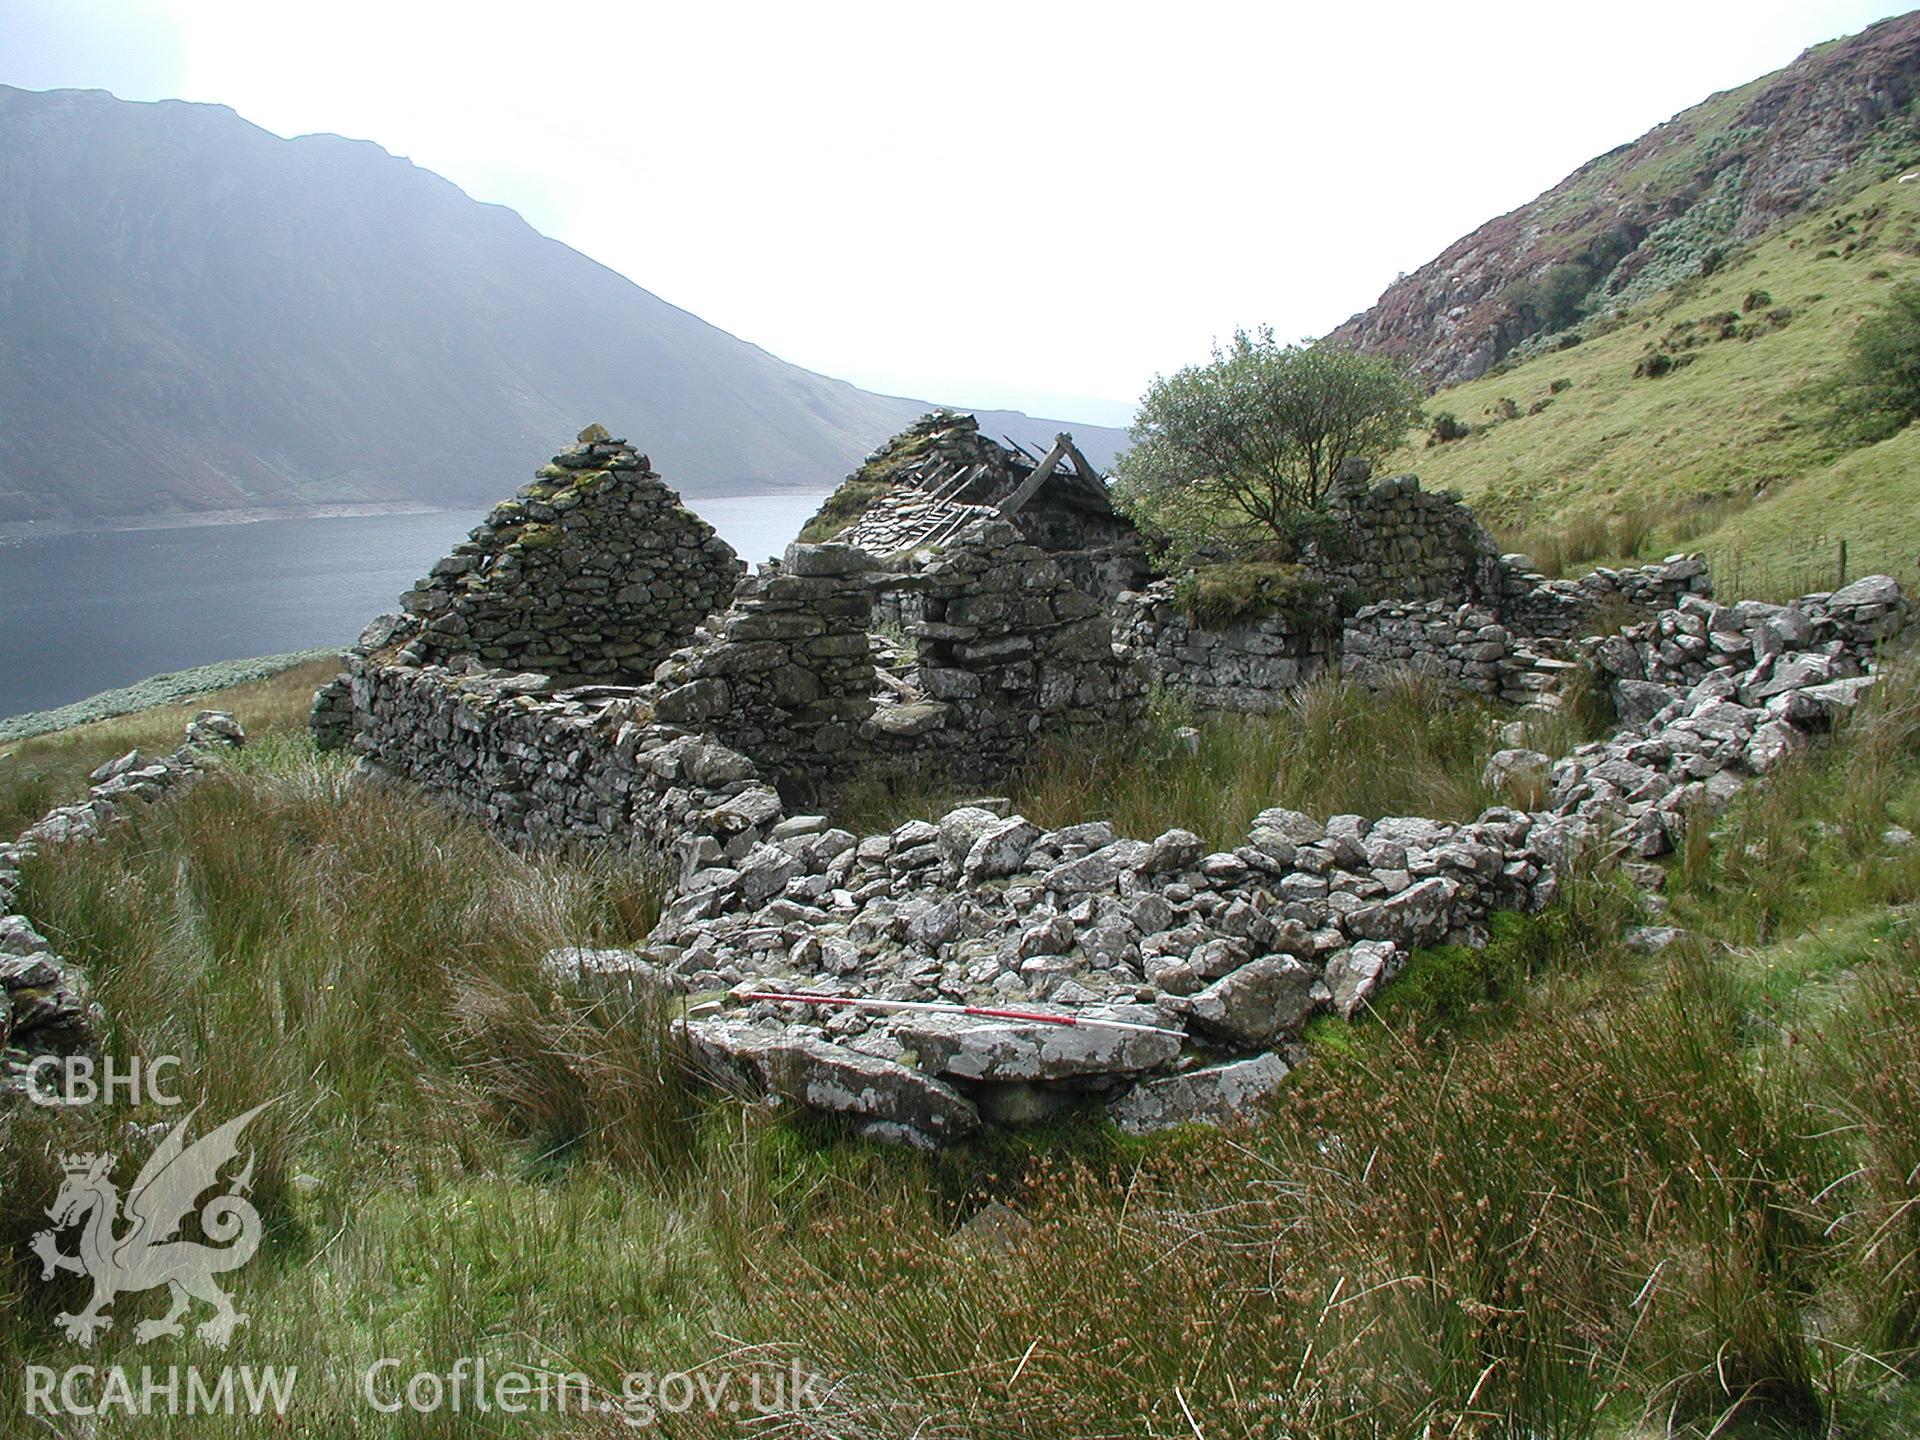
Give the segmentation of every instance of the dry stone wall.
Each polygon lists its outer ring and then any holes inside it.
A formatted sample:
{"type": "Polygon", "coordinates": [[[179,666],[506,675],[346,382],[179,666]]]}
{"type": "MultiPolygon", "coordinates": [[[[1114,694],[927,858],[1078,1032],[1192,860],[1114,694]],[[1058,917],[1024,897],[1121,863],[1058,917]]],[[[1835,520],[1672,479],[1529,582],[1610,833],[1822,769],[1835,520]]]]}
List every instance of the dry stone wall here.
{"type": "Polygon", "coordinates": [[[783,564],[742,582],[730,608],[704,625],[696,640],[659,666],[649,692],[656,716],[664,722],[706,730],[745,753],[789,789],[808,790],[847,776],[866,758],[863,729],[875,709],[876,680],[869,639],[879,570],[874,559],[855,546],[830,544],[789,546],[783,564]]]}
{"type": "MultiPolygon", "coordinates": [[[[215,752],[245,743],[244,731],[227,711],[201,711],[187,727],[185,742],[167,756],[146,756],[136,749],[94,770],[86,800],[52,809],[11,844],[0,844],[0,1096],[21,1094],[29,1084],[28,1070],[44,1057],[93,1054],[103,1033],[105,1017],[82,970],[64,958],[16,905],[22,885],[21,867],[46,846],[96,842],[135,812],[174,794],[201,775],[215,752]]],[[[43,1074],[32,1081],[41,1090],[54,1082],[43,1074]]]]}
{"type": "Polygon", "coordinates": [[[1432,675],[1459,689],[1522,705],[1537,697],[1517,683],[1514,634],[1486,606],[1437,600],[1426,602],[1387,602],[1365,606],[1346,622],[1341,635],[1342,662],[1347,674],[1364,684],[1374,684],[1397,671],[1432,675]]]}
{"type": "Polygon", "coordinates": [[[897,755],[908,740],[951,775],[983,780],[1004,776],[1041,739],[1131,723],[1145,711],[1145,678],[1115,649],[1112,623],[1099,602],[1075,584],[1063,559],[1028,543],[1008,521],[990,520],[973,525],[954,545],[908,579],[921,598],[921,620],[907,630],[918,649],[919,684],[928,698],[915,719],[875,717],[897,755]]]}
{"type": "MultiPolygon", "coordinates": [[[[1538,811],[1496,807],[1461,825],[1417,817],[1311,816],[1279,808],[1261,813],[1242,844],[1215,853],[1184,830],[1135,841],[1098,822],[1047,830],[1000,806],[970,806],[862,839],[820,817],[794,817],[766,848],[782,858],[767,871],[720,865],[688,878],[677,901],[630,963],[688,986],[1019,1009],[1032,1006],[1156,1029],[1063,1032],[1009,1018],[871,1014],[744,997],[730,1014],[687,1022],[688,1041],[707,1065],[797,1102],[854,1116],[882,1137],[938,1145],[989,1123],[1029,1123],[1072,1103],[1107,1102],[1117,1122],[1135,1129],[1243,1113],[1298,1061],[1297,1035],[1316,1013],[1356,1014],[1419,946],[1485,943],[1490,914],[1551,904],[1569,867],[1591,858],[1619,860],[1642,887],[1657,892],[1663,874],[1645,863],[1672,850],[1692,817],[1713,813],[1858,702],[1876,678],[1874,648],[1903,609],[1880,582],[1835,606],[1812,597],[1789,610],[1820,615],[1804,638],[1813,650],[1731,653],[1643,722],[1562,758],[1502,751],[1490,771],[1540,770],[1548,799],[1538,811]],[[1820,660],[1859,672],[1836,684],[1820,660]]],[[[1678,932],[1647,925],[1628,938],[1651,949],[1678,932]]],[[[1742,632],[1756,637],[1774,617],[1752,612],[1742,632]]]]}
{"type": "Polygon", "coordinates": [[[1651,612],[1712,593],[1704,557],[1684,554],[1630,570],[1600,569],[1577,579],[1547,581],[1524,555],[1504,555],[1457,497],[1424,492],[1411,474],[1373,482],[1365,464],[1348,463],[1328,499],[1330,537],[1309,544],[1306,565],[1326,604],[1208,625],[1198,622],[1177,603],[1174,583],[1164,580],[1119,597],[1115,605],[1120,643],[1154,680],[1192,698],[1198,708],[1246,713],[1276,713],[1296,685],[1337,664],[1361,683],[1375,684],[1399,669],[1428,673],[1469,691],[1518,705],[1540,701],[1569,666],[1564,644],[1609,614],[1651,612]]]}
{"type": "Polygon", "coordinates": [[[1336,632],[1332,608],[1311,623],[1253,621],[1211,636],[1178,612],[1168,586],[1128,594],[1111,615],[1064,561],[999,517],[977,520],[894,570],[850,544],[798,545],[739,588],[639,685],[568,685],[549,671],[511,671],[472,651],[442,656],[429,613],[380,619],[315,706],[316,732],[351,744],[372,772],[411,779],[529,846],[590,839],[659,855],[672,879],[670,903],[637,951],[556,952],[549,969],[565,983],[737,991],[735,1009],[683,1022],[688,1055],[717,1078],[851,1118],[880,1137],[927,1145],[1097,1102],[1129,1129],[1235,1115],[1285,1077],[1305,1021],[1326,1010],[1351,1017],[1423,945],[1484,942],[1491,913],[1547,905],[1580,855],[1627,857],[1648,888],[1691,815],[1709,812],[1821,730],[1875,682],[1875,650],[1910,618],[1897,585],[1881,577],[1784,607],[1714,605],[1688,559],[1553,588],[1461,529],[1457,503],[1396,482],[1373,487],[1348,470],[1340,504],[1392,545],[1347,579],[1436,590],[1359,607],[1336,632]],[[1174,678],[1226,706],[1255,709],[1340,656],[1364,677],[1411,664],[1483,693],[1519,699],[1547,661],[1522,621],[1572,628],[1588,606],[1648,603],[1677,592],[1681,603],[1620,634],[1577,646],[1614,679],[1625,729],[1563,758],[1501,751],[1489,776],[1537,771],[1549,801],[1537,811],[1495,806],[1466,823],[1266,810],[1239,844],[1216,852],[1184,830],[1133,840],[1100,821],[1049,830],[987,800],[864,838],[794,806],[831,781],[887,762],[997,779],[1044,738],[1106,729],[1139,716],[1149,677],[1174,678]],[[1061,1030],[1002,1016],[874,1016],[754,998],[768,984],[831,996],[1014,1009],[1036,1005],[1117,1024],[1061,1030]],[[879,686],[872,620],[879,596],[911,596],[913,663],[879,686]]]}
{"type": "Polygon", "coordinates": [[[1309,544],[1306,563],[1336,592],[1346,590],[1361,600],[1450,598],[1456,601],[1484,600],[1501,595],[1505,572],[1495,543],[1456,495],[1423,491],[1416,476],[1409,474],[1374,480],[1366,463],[1350,461],[1343,466],[1327,498],[1327,537],[1309,544]]]}
{"type": "Polygon", "coordinates": [[[1194,620],[1179,601],[1173,581],[1159,580],[1140,591],[1123,594],[1116,604],[1116,645],[1154,681],[1203,710],[1261,714],[1279,711],[1298,686],[1336,665],[1339,661],[1341,628],[1337,601],[1327,597],[1309,609],[1252,615],[1224,625],[1207,626],[1194,620]]]}

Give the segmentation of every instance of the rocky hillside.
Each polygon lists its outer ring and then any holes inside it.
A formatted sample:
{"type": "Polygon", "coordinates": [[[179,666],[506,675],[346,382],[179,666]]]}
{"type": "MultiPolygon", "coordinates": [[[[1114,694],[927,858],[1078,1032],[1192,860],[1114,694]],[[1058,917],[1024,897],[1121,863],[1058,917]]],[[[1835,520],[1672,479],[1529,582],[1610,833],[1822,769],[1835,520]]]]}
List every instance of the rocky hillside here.
{"type": "Polygon", "coordinates": [[[1631,304],[1692,275],[1713,272],[1729,250],[1848,187],[1884,178],[1920,155],[1913,101],[1920,86],[1920,11],[1809,50],[1787,68],[1735,90],[1721,93],[1584,166],[1551,190],[1456,242],[1440,256],[1394,283],[1374,306],[1340,326],[1333,337],[1399,359],[1436,388],[1477,378],[1523,343],[1560,331],[1584,313],[1631,304]]]}
{"type": "MultiPolygon", "coordinates": [[[[578,252],[540,235],[510,209],[477,203],[449,182],[369,143],[319,135],[281,140],[217,105],[125,103],[99,91],[31,92],[0,86],[0,520],[72,523],[397,501],[477,508],[504,493],[524,464],[588,420],[604,420],[643,445],[672,484],[693,496],[784,487],[827,490],[870,448],[929,408],[923,401],[874,395],[788,364],[663,301],[578,252]]],[[[983,412],[983,427],[1044,445],[1065,422],[983,412]]],[[[1082,444],[1104,464],[1120,434],[1074,423],[1082,444]]]]}

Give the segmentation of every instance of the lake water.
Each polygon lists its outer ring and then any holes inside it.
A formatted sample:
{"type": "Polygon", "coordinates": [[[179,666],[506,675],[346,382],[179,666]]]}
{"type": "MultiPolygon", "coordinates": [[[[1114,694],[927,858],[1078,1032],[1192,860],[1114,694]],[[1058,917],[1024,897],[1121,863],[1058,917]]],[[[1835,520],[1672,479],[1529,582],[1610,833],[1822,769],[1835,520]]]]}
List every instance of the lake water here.
{"type": "MultiPolygon", "coordinates": [[[[248,524],[53,536],[0,540],[0,717],[58,706],[160,673],[208,663],[352,642],[373,615],[396,608],[397,598],[472,527],[478,514],[439,512],[415,515],[271,520],[248,524]]],[[[755,563],[781,551],[825,497],[821,494],[782,494],[701,500],[694,506],[743,557],[755,563]]]]}

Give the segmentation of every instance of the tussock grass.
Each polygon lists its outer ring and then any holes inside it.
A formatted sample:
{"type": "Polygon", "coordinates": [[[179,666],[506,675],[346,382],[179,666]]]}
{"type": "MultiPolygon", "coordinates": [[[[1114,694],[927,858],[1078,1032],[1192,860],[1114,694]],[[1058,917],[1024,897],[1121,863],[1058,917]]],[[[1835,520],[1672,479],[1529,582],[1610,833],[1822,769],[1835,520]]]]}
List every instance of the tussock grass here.
{"type": "Polygon", "coordinates": [[[1375,694],[1330,673],[1297,690],[1276,715],[1259,717],[1211,716],[1197,723],[1198,743],[1191,751],[1172,734],[1195,717],[1163,696],[1144,735],[1118,737],[1103,746],[1045,747],[1015,785],[1017,807],[1036,822],[1051,827],[1099,818],[1111,819],[1121,834],[1149,837],[1173,826],[1190,829],[1218,847],[1242,843],[1253,818],[1262,809],[1280,804],[1313,814],[1418,815],[1467,820],[1503,798],[1480,782],[1486,759],[1499,745],[1492,711],[1431,679],[1412,674],[1392,678],[1375,694]]]}
{"type": "MultiPolygon", "coordinates": [[[[1488,757],[1509,743],[1500,736],[1501,713],[1428,677],[1411,672],[1389,677],[1373,692],[1330,673],[1298,689],[1275,715],[1197,714],[1170,693],[1154,696],[1146,726],[1071,745],[1043,744],[1009,786],[1014,809],[1047,827],[1107,818],[1123,836],[1151,837],[1173,827],[1187,828],[1223,849],[1243,843],[1252,819],[1261,810],[1279,804],[1314,814],[1419,815],[1464,822],[1494,804],[1530,805],[1538,798],[1525,790],[1488,787],[1480,780],[1488,757]]],[[[906,819],[936,817],[972,793],[907,771],[846,786],[832,798],[835,819],[861,833],[888,829],[906,819]]],[[[1524,744],[1561,754],[1607,719],[1595,705],[1577,703],[1561,713],[1526,716],[1524,744]]]]}
{"type": "MultiPolygon", "coordinates": [[[[374,1417],[357,1395],[361,1368],[381,1354],[443,1372],[458,1358],[586,1371],[611,1396],[624,1370],[804,1366],[827,1407],[782,1417],[676,1416],[662,1434],[884,1436],[1906,1435],[1920,1414],[1920,945],[1912,919],[1916,861],[1879,837],[1920,801],[1920,704],[1900,681],[1714,824],[1673,867],[1672,905],[1696,936],[1648,961],[1625,951],[1623,891],[1606,873],[1580,879],[1550,915],[1499,918],[1488,950],[1423,953],[1358,1025],[1316,1024],[1311,1055],[1254,1128],[1136,1141],[1084,1124],[932,1158],[874,1148],[829,1125],[692,1092],[644,1005],[556,997],[535,968],[548,945],[631,940],[652,921],[653,888],[643,870],[604,855],[519,856],[408,794],[366,787],[287,737],[91,847],[45,855],[27,876],[30,910],[91,971],[112,1018],[115,1053],[183,1053],[186,1097],[224,1114],[282,1094],[254,1130],[266,1248],[233,1282],[252,1322],[218,1360],[196,1341],[131,1344],[130,1326],[160,1302],[129,1298],[91,1363],[300,1363],[303,1408],[287,1420],[173,1420],[174,1436],[626,1434],[617,1416],[492,1426],[471,1415],[374,1417]],[[996,1202],[1021,1218],[985,1232],[972,1223],[996,1202]]],[[[1147,832],[1178,822],[1225,840],[1263,803],[1375,813],[1469,805],[1490,720],[1405,687],[1372,700],[1328,683],[1283,719],[1204,731],[1199,755],[1083,761],[1147,832]]],[[[19,1245],[52,1191],[54,1151],[105,1147],[137,1162],[119,1127],[168,1115],[119,1105],[98,1113],[0,1114],[0,1347],[6,1367],[74,1360],[50,1324],[78,1287],[43,1282],[19,1245]]],[[[1067,770],[1021,798],[1059,794],[1059,821],[1094,784],[1067,770]]],[[[0,1393],[0,1431],[34,1434],[12,1389],[0,1393]]],[[[91,1434],[152,1434],[152,1422],[106,1418],[91,1434]]],[[[1170,740],[1180,713],[1162,704],[1156,733],[1170,740]]]]}

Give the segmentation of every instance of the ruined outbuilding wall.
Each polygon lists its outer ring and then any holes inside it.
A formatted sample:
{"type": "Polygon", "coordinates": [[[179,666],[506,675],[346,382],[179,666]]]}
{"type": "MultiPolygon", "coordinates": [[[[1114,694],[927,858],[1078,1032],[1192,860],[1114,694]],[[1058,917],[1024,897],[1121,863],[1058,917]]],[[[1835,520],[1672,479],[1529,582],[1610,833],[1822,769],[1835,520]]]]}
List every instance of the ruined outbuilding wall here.
{"type": "Polygon", "coordinates": [[[1174,581],[1160,579],[1141,591],[1123,595],[1116,605],[1116,640],[1122,653],[1156,683],[1189,699],[1200,710],[1253,714],[1275,713],[1298,686],[1338,664],[1340,624],[1338,602],[1324,596],[1310,607],[1249,616],[1221,625],[1206,625],[1191,616],[1178,598],[1174,581]]]}
{"type": "Polygon", "coordinates": [[[986,781],[1003,778],[1040,739],[1129,722],[1144,708],[1144,678],[1114,650],[1112,626],[1097,601],[1074,585],[1062,560],[1026,543],[1010,523],[991,518],[974,524],[916,568],[894,572],[857,547],[835,543],[790,546],[780,566],[743,582],[731,606],[661,667],[648,697],[661,721],[703,729],[753,758],[789,794],[807,794],[878,764],[920,763],[955,779],[986,781]],[[903,596],[915,601],[904,632],[917,652],[918,699],[881,704],[868,634],[877,607],[903,596]]]}
{"type": "Polygon", "coordinates": [[[1145,712],[1146,678],[1114,648],[1113,624],[1099,601],[1075,584],[1066,562],[1031,544],[1007,521],[989,519],[968,529],[948,551],[908,579],[922,599],[922,620],[907,628],[918,649],[920,680],[930,704],[945,707],[938,720],[913,737],[938,766],[959,777],[982,780],[1001,777],[1027,756],[1036,741],[1133,723],[1145,712]]]}
{"type": "Polygon", "coordinates": [[[706,736],[650,721],[634,700],[528,694],[519,688],[523,678],[500,674],[461,674],[440,666],[382,664],[354,657],[348,678],[354,748],[373,775],[410,781],[514,843],[537,849],[586,840],[658,857],[678,871],[709,840],[716,854],[746,855],[785,813],[780,800],[750,759],[706,736]]]}
{"type": "Polygon", "coordinates": [[[1309,567],[1333,592],[1345,591],[1362,600],[1448,598],[1458,603],[1496,598],[1503,592],[1504,571],[1497,545],[1456,495],[1423,491],[1416,476],[1409,474],[1373,480],[1365,463],[1344,464],[1328,496],[1326,535],[1309,541],[1305,558],[1309,567]]]}
{"type": "Polygon", "coordinates": [[[852,545],[790,545],[782,564],[742,581],[730,607],[704,625],[694,641],[661,664],[649,692],[657,719],[706,731],[748,755],[789,790],[807,790],[848,777],[869,757],[862,728],[875,708],[876,674],[869,647],[878,569],[872,557],[852,545]]]}
{"type": "Polygon", "coordinates": [[[1601,568],[1577,579],[1547,580],[1522,555],[1504,555],[1456,496],[1424,492],[1411,474],[1372,482],[1365,464],[1348,464],[1329,497],[1327,533],[1307,544],[1305,593],[1321,592],[1324,602],[1207,625],[1178,604],[1174,582],[1163,580],[1119,597],[1114,607],[1121,646],[1152,680],[1190,698],[1201,709],[1248,713],[1277,713],[1297,685],[1336,665],[1361,683],[1374,684],[1398,669],[1428,673],[1465,690],[1518,705],[1537,700],[1565,668],[1565,642],[1590,631],[1602,617],[1652,613],[1712,592],[1703,556],[1675,555],[1655,564],[1620,570],[1601,568]]]}

